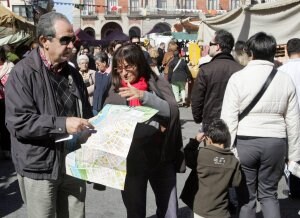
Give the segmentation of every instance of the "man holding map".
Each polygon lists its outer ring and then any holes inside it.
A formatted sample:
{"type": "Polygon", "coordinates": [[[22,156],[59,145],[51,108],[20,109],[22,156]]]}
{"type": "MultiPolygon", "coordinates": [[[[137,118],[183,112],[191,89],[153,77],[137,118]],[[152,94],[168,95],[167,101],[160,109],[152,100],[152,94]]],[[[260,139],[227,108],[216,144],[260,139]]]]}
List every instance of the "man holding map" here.
{"type": "Polygon", "coordinates": [[[12,157],[17,174],[22,198],[27,207],[28,218],[55,217],[60,218],[73,217],[85,217],[84,205],[86,192],[86,182],[65,174],[65,157],[68,152],[65,142],[58,142],[57,139],[76,133],[74,139],[78,139],[74,144],[79,147],[81,143],[85,142],[90,135],[90,130],[94,128],[86,119],[92,116],[91,106],[88,101],[88,94],[81,76],[68,62],[76,38],[74,34],[73,27],[66,17],[59,13],[51,12],[41,16],[37,27],[37,35],[39,43],[39,47],[35,49],[24,59],[17,64],[12,71],[6,87],[6,124],[11,135],[12,145],[12,157]]]}

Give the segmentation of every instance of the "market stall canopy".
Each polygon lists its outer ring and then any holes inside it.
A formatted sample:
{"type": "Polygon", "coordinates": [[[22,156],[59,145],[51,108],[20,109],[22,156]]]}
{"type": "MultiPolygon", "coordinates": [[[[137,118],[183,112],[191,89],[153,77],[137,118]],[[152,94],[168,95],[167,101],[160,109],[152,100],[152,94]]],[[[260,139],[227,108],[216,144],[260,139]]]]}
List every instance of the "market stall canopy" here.
{"type": "MultiPolygon", "coordinates": [[[[153,33],[162,33],[166,32],[166,30],[162,28],[161,27],[156,25],[156,26],[153,27],[150,31],[145,34],[146,35],[153,33]]],[[[168,29],[167,31],[169,31],[168,29]]]]}
{"type": "Polygon", "coordinates": [[[187,40],[191,41],[192,40],[196,41],[198,36],[198,34],[196,33],[192,34],[194,33],[180,32],[172,32],[172,35],[175,39],[180,40],[187,40]]]}
{"type": "Polygon", "coordinates": [[[78,40],[83,44],[87,44],[93,46],[97,46],[102,45],[102,46],[106,44],[108,44],[103,40],[97,40],[95,39],[91,36],[85,32],[80,28],[78,28],[75,32],[75,33],[77,40],[78,40]]]}
{"type": "Polygon", "coordinates": [[[216,30],[224,29],[232,33],[236,41],[237,40],[246,40],[257,32],[262,31],[272,35],[275,37],[278,44],[285,44],[290,39],[296,37],[300,37],[300,0],[285,0],[281,1],[254,5],[236,9],[226,14],[206,19],[201,22],[199,27],[198,38],[199,41],[207,45],[213,37],[216,30]]]}
{"type": "Polygon", "coordinates": [[[14,34],[20,31],[23,31],[32,35],[33,35],[35,31],[35,27],[24,18],[15,14],[6,8],[4,6],[0,5],[0,38],[6,37],[9,35],[14,34]]]}
{"type": "Polygon", "coordinates": [[[179,21],[173,26],[176,32],[182,32],[184,30],[189,33],[193,32],[197,32],[199,30],[200,18],[189,18],[191,17],[183,19],[182,19],[179,21]]]}
{"type": "Polygon", "coordinates": [[[7,44],[12,44],[17,45],[15,44],[20,44],[30,39],[31,37],[31,35],[27,33],[23,32],[25,31],[19,31],[21,32],[16,32],[18,33],[8,35],[5,37],[0,38],[0,46],[7,44]]]}
{"type": "Polygon", "coordinates": [[[108,42],[116,40],[121,41],[127,41],[129,40],[129,36],[128,36],[121,31],[120,30],[117,30],[113,31],[110,33],[105,37],[102,39],[108,42]]]}

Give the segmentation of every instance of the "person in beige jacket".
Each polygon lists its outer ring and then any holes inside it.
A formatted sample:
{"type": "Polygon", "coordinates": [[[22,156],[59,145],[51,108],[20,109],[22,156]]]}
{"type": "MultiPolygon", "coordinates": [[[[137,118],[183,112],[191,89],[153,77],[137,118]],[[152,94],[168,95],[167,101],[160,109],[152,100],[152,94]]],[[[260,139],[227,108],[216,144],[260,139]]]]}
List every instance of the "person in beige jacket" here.
{"type": "Polygon", "coordinates": [[[92,107],[93,102],[93,98],[95,83],[95,75],[96,71],[88,68],[89,63],[89,59],[87,55],[79,55],[77,59],[78,66],[79,68],[79,72],[82,76],[84,82],[87,88],[89,96],[89,101],[92,107]]]}
{"type": "Polygon", "coordinates": [[[252,59],[244,69],[235,73],[230,79],[227,85],[223,102],[221,117],[227,123],[231,136],[231,146],[235,145],[245,177],[247,185],[241,188],[239,194],[241,200],[240,217],[252,218],[256,217],[256,198],[260,203],[264,217],[280,218],[280,212],[279,203],[277,199],[277,193],[278,183],[282,176],[285,162],[287,159],[295,161],[300,160],[299,145],[300,147],[300,128],[299,111],[295,87],[289,76],[281,71],[278,71],[265,92],[259,101],[243,120],[239,123],[238,116],[250,103],[262,87],[274,66],[273,62],[276,50],[276,41],[274,37],[262,32],[259,32],[251,37],[246,43],[248,56],[252,59]]]}

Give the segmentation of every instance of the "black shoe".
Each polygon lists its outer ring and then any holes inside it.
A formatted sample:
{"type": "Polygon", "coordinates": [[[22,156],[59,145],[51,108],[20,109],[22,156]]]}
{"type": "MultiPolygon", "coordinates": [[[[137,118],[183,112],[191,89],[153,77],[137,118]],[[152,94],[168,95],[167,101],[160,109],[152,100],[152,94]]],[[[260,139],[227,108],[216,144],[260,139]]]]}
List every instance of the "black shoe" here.
{"type": "Polygon", "coordinates": [[[106,190],[106,186],[100,184],[94,183],[93,186],[94,191],[95,190],[102,191],[106,190]]]}

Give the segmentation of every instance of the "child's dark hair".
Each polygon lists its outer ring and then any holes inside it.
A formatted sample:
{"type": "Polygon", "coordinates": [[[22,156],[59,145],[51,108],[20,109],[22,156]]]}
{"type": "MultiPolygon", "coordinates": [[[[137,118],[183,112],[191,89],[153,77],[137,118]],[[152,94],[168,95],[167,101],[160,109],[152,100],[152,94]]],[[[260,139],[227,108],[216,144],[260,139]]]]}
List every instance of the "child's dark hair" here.
{"type": "Polygon", "coordinates": [[[224,144],[224,147],[228,147],[228,146],[230,142],[230,135],[229,130],[225,122],[221,119],[214,119],[210,125],[209,125],[205,134],[207,137],[211,138],[212,142],[215,143],[220,144],[224,144]]]}

